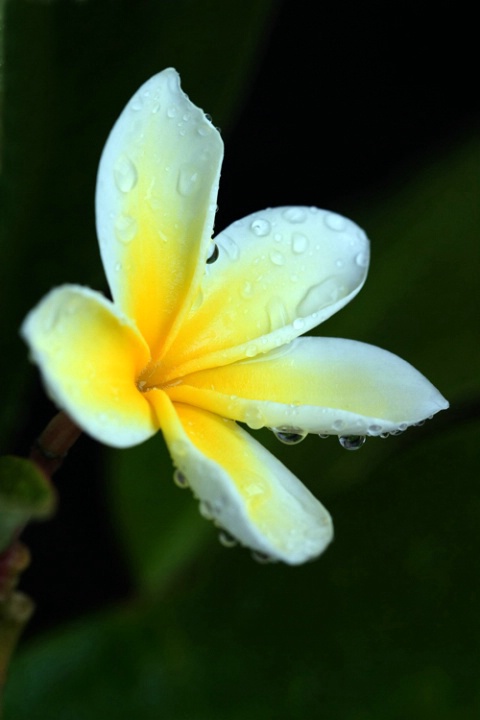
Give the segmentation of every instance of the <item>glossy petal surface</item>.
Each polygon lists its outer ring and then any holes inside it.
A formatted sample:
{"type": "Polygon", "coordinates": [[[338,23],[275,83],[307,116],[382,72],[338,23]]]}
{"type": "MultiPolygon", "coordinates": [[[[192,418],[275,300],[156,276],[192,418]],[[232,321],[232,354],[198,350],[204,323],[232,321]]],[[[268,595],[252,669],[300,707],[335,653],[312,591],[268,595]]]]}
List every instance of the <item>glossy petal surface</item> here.
{"type": "Polygon", "coordinates": [[[22,327],[23,336],[31,348],[32,358],[41,368],[47,388],[53,400],[85,431],[100,441],[112,446],[125,447],[137,444],[154,434],[158,429],[148,403],[136,385],[136,378],[149,359],[148,348],[136,328],[101,295],[86,288],[75,286],[63,286],[50,292],[27,317],[22,327]]]}
{"type": "Polygon", "coordinates": [[[295,428],[310,432],[335,434],[376,435],[401,429],[420,421],[447,407],[448,403],[430,382],[412,366],[395,355],[371,345],[344,339],[305,337],[269,354],[209,370],[199,371],[184,378],[181,384],[169,389],[169,393],[174,400],[192,403],[223,416],[244,422],[254,428],[265,426],[295,428]]]}
{"type": "Polygon", "coordinates": [[[204,512],[246,546],[279,560],[292,564],[299,564],[320,554],[332,538],[333,533],[330,515],[323,506],[288,469],[235,423],[208,412],[183,404],[173,404],[162,390],[154,390],[149,393],[150,401],[155,408],[175,464],[187,479],[190,486],[201,502],[204,512]]]}
{"type": "Polygon", "coordinates": [[[203,272],[213,227],[223,144],[219,134],[200,109],[193,105],[181,89],[177,73],[171,68],[152,78],[140,88],[119,117],[106,143],[99,166],[96,199],[97,229],[103,263],[114,300],[125,314],[134,320],[155,357],[160,355],[174,319],[180,320],[189,307],[189,294],[203,272]]]}
{"type": "Polygon", "coordinates": [[[183,363],[182,373],[206,367],[212,367],[266,352],[297,337],[329,317],[350,301],[362,287],[366,277],[369,259],[369,246],[365,233],[353,222],[339,215],[315,208],[299,207],[282,207],[255,213],[231,225],[215,239],[220,252],[217,261],[207,268],[194,308],[186,320],[167,358],[163,372],[173,378],[183,363]]]}

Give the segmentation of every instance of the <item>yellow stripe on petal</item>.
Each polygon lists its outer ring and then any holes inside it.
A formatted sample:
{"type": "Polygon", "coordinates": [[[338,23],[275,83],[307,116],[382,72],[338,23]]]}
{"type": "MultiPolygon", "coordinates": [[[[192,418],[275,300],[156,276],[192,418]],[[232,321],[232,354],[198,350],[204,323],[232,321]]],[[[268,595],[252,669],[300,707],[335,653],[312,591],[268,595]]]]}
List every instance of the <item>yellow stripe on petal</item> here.
{"type": "Polygon", "coordinates": [[[149,350],[137,330],[103,296],[86,288],[75,286],[63,286],[52,291],[29,313],[22,327],[22,335],[30,347],[32,359],[39,367],[51,397],[85,431],[98,440],[111,446],[126,447],[140,443],[156,432],[157,426],[149,404],[136,386],[136,379],[149,361],[149,350]]]}
{"type": "Polygon", "coordinates": [[[265,210],[234,223],[216,238],[219,254],[217,261],[207,268],[198,300],[169,353],[164,370],[174,377],[178,366],[183,364],[182,374],[206,367],[224,364],[263,353],[288,342],[322,322],[352,299],[361,288],[366,277],[369,259],[369,246],[365,233],[353,222],[339,215],[315,208],[299,207],[285,207],[265,210]]]}
{"type": "Polygon", "coordinates": [[[434,386],[417,370],[394,354],[368,344],[342,339],[305,337],[297,340],[269,354],[245,361],[194,373],[182,379],[181,383],[168,389],[169,395],[174,401],[187,402],[224,416],[247,423],[252,428],[268,427],[297,429],[301,431],[342,435],[376,435],[403,429],[427,418],[449,405],[434,386]]]}
{"type": "Polygon", "coordinates": [[[140,88],[119,117],[108,139],[101,158],[97,182],[96,205],[97,227],[103,264],[115,301],[126,315],[133,318],[150,347],[154,358],[160,356],[174,318],[181,319],[181,310],[188,309],[190,296],[203,273],[213,227],[223,146],[220,135],[200,109],[193,105],[181,89],[178,74],[172,69],[168,69],[152,78],[140,88]]]}
{"type": "Polygon", "coordinates": [[[187,405],[171,403],[166,393],[160,390],[154,390],[146,394],[155,408],[173,460],[202,504],[203,512],[247,547],[276,559],[292,564],[302,563],[320,554],[332,539],[333,533],[330,515],[324,507],[287,468],[235,423],[187,405]]]}

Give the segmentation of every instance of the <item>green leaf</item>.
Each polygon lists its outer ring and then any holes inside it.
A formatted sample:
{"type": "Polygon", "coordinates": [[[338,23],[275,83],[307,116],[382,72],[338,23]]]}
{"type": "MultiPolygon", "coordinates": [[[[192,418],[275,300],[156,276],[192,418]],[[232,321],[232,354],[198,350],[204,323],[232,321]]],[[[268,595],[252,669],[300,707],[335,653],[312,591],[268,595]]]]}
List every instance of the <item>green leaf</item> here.
{"type": "Polygon", "coordinates": [[[26,459],[10,456],[0,457],[0,552],[8,547],[16,531],[20,529],[32,519],[43,519],[51,516],[55,507],[55,495],[50,482],[34,463],[26,459]]]}

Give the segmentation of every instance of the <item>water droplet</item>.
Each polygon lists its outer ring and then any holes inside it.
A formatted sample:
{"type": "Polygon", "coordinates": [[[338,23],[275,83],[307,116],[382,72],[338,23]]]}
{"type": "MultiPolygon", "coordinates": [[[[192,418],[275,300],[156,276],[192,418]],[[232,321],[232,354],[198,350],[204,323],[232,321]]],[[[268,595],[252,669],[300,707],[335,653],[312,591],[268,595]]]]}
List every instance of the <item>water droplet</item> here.
{"type": "Polygon", "coordinates": [[[179,488],[184,489],[188,488],[189,486],[188,481],[186,477],[180,470],[176,469],[173,476],[174,482],[179,488]]]}
{"type": "Polygon", "coordinates": [[[204,137],[208,135],[210,131],[210,130],[207,126],[203,125],[199,125],[197,128],[197,134],[202,137],[204,137]]]}
{"type": "Polygon", "coordinates": [[[274,563],[275,559],[268,555],[257,551],[253,551],[251,556],[253,560],[261,564],[267,564],[274,563]]]}
{"type": "Polygon", "coordinates": [[[285,258],[282,253],[276,251],[272,251],[269,256],[271,261],[274,265],[281,266],[285,263],[285,258]]]}
{"type": "Polygon", "coordinates": [[[226,235],[222,235],[222,243],[221,241],[222,248],[230,259],[234,261],[238,259],[240,252],[239,248],[236,242],[231,237],[226,235]]]}
{"type": "Polygon", "coordinates": [[[134,111],[140,111],[143,106],[143,100],[140,94],[138,93],[133,97],[131,101],[130,106],[134,111]]]}
{"type": "Polygon", "coordinates": [[[304,208],[300,207],[290,207],[285,209],[282,214],[284,219],[293,224],[301,223],[305,222],[307,216],[304,208]]]}
{"type": "Polygon", "coordinates": [[[212,244],[209,255],[207,256],[206,263],[208,264],[212,264],[218,259],[219,255],[219,249],[217,245],[216,244],[212,244]]]}
{"type": "Polygon", "coordinates": [[[329,277],[322,282],[309,288],[297,307],[297,313],[304,317],[308,316],[321,309],[337,301],[340,295],[340,287],[336,277],[329,277]]]}
{"type": "Polygon", "coordinates": [[[264,420],[261,412],[259,408],[254,406],[251,406],[246,409],[244,413],[243,420],[251,429],[259,429],[265,425],[264,420]]]}
{"type": "Polygon", "coordinates": [[[261,218],[257,218],[250,223],[250,229],[256,236],[260,237],[267,236],[271,230],[271,226],[269,221],[265,219],[261,218]]]}
{"type": "Polygon", "coordinates": [[[119,215],[116,220],[114,225],[116,238],[122,243],[127,244],[133,240],[138,231],[138,224],[134,217],[126,215],[119,215]]]}
{"type": "Polygon", "coordinates": [[[282,428],[271,428],[274,434],[278,440],[287,445],[294,445],[299,443],[304,440],[308,433],[307,433],[296,428],[280,427],[282,428]]]}
{"type": "Polygon", "coordinates": [[[188,443],[183,440],[176,440],[172,443],[171,448],[172,454],[183,457],[187,455],[188,449],[188,443]]]}
{"type": "Polygon", "coordinates": [[[180,168],[177,183],[177,191],[183,196],[191,196],[198,188],[199,173],[198,169],[191,165],[185,165],[180,168]]]}
{"type": "Polygon", "coordinates": [[[293,322],[293,328],[296,330],[303,330],[303,329],[305,326],[305,322],[303,318],[296,318],[293,322]]]}
{"type": "Polygon", "coordinates": [[[280,297],[274,296],[268,303],[266,309],[270,322],[270,331],[273,332],[277,329],[283,327],[288,324],[288,315],[284,303],[280,297]]]}
{"type": "Polygon", "coordinates": [[[213,510],[211,504],[207,501],[202,500],[199,504],[199,511],[202,516],[206,519],[211,520],[214,518],[213,510]]]}
{"type": "Polygon", "coordinates": [[[252,343],[248,344],[245,350],[245,353],[247,357],[253,357],[257,354],[258,350],[257,346],[255,343],[252,343]]]}
{"type": "Polygon", "coordinates": [[[361,252],[356,255],[355,260],[357,266],[364,268],[368,266],[369,262],[368,254],[364,252],[361,252]]]}
{"type": "Polygon", "coordinates": [[[340,419],[338,419],[333,422],[332,427],[335,431],[337,431],[341,430],[344,426],[344,421],[340,419]]]}
{"type": "Polygon", "coordinates": [[[328,435],[330,434],[321,433],[319,433],[318,436],[319,437],[322,439],[326,439],[331,436],[328,435]]]}
{"type": "Polygon", "coordinates": [[[368,434],[371,435],[379,435],[382,431],[382,426],[378,424],[373,424],[368,427],[368,434]]]}
{"type": "Polygon", "coordinates": [[[335,263],[336,265],[336,267],[340,268],[344,266],[344,261],[341,259],[337,259],[335,263]]]}
{"type": "Polygon", "coordinates": [[[346,228],[347,222],[345,218],[335,213],[330,212],[325,215],[324,220],[328,228],[335,231],[342,231],[346,228]]]}
{"type": "Polygon", "coordinates": [[[220,544],[227,548],[232,548],[238,545],[238,541],[231,535],[226,531],[222,529],[218,536],[220,544]]]}
{"type": "Polygon", "coordinates": [[[302,254],[307,250],[309,242],[307,237],[301,233],[293,233],[292,238],[292,249],[294,253],[298,254],[302,254]]]}
{"type": "Polygon", "coordinates": [[[253,294],[253,286],[251,282],[247,281],[246,281],[243,286],[241,290],[241,296],[245,299],[249,299],[253,294]]]}
{"type": "Polygon", "coordinates": [[[136,185],[138,178],[137,170],[133,162],[125,155],[120,155],[115,164],[113,171],[115,184],[120,191],[124,193],[130,192],[136,185]]]}
{"type": "Polygon", "coordinates": [[[276,233],[274,236],[274,240],[277,242],[281,242],[282,240],[282,235],[280,233],[276,233]]]}
{"type": "Polygon", "coordinates": [[[177,108],[174,106],[170,106],[167,110],[167,117],[170,118],[174,118],[177,114],[177,108]]]}
{"type": "Polygon", "coordinates": [[[345,449],[352,451],[360,449],[364,444],[366,440],[366,436],[360,436],[350,435],[348,436],[340,436],[339,441],[340,445],[345,449]]]}

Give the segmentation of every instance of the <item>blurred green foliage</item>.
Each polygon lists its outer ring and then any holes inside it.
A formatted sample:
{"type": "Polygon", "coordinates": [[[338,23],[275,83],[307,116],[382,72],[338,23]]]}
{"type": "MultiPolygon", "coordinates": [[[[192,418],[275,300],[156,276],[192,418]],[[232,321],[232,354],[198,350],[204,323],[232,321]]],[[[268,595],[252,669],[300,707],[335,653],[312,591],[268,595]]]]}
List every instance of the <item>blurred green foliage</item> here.
{"type": "MultiPolygon", "coordinates": [[[[131,451],[106,451],[104,467],[119,546],[129,565],[134,592],[124,602],[32,638],[14,659],[6,696],[6,720],[126,718],[189,720],[326,717],[330,720],[469,720],[479,714],[480,588],[478,573],[480,502],[477,486],[480,343],[478,335],[478,193],[479,142],[468,133],[447,146],[426,152],[416,166],[407,167],[379,191],[342,209],[366,228],[374,244],[370,280],[354,303],[318,329],[318,333],[364,340],[396,352],[424,372],[453,405],[431,423],[390,440],[370,439],[359,453],[345,453],[333,439],[311,438],[293,449],[278,445],[267,430],[258,435],[324,501],[335,519],[336,541],[321,560],[300,568],[256,565],[245,551],[220,548],[213,528],[200,517],[194,502],[170,482],[172,467],[161,436],[131,451]]],[[[3,125],[0,258],[1,366],[0,442],[3,449],[34,413],[30,400],[33,374],[17,332],[25,313],[53,285],[71,281],[105,288],[94,235],[93,192],[98,158],[109,129],[129,96],[148,76],[171,64],[179,69],[185,90],[228,134],[260,60],[272,4],[255,0],[154,2],[9,0],[5,2],[3,125]]]]}

